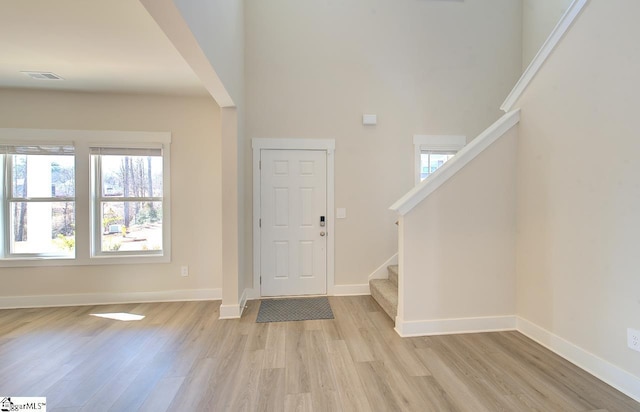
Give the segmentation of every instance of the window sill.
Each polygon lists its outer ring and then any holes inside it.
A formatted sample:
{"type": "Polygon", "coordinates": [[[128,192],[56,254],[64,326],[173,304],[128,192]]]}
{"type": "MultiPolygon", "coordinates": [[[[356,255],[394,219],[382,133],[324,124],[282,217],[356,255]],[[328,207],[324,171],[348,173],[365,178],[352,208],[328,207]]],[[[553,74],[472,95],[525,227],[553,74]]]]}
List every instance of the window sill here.
{"type": "Polygon", "coordinates": [[[132,255],[128,256],[98,256],[87,259],[55,257],[38,257],[4,258],[0,259],[0,268],[38,267],[75,266],[115,265],[146,264],[156,264],[171,263],[170,255],[140,256],[142,255],[132,255]]]}

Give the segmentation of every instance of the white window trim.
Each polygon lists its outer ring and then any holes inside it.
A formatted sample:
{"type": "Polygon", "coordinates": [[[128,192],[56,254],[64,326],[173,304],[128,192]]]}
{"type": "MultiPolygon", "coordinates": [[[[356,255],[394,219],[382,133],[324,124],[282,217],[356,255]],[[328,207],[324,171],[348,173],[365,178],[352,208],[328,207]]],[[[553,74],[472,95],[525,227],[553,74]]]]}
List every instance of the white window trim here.
{"type": "Polygon", "coordinates": [[[421,168],[421,152],[430,150],[433,151],[452,151],[456,152],[463,148],[466,144],[466,136],[460,135],[413,135],[414,151],[414,179],[416,185],[420,183],[421,168]]]}
{"type": "MultiPolygon", "coordinates": [[[[75,206],[75,195],[72,197],[54,197],[50,196],[33,198],[28,198],[22,199],[13,195],[13,185],[11,176],[8,176],[7,182],[8,182],[0,196],[1,205],[0,206],[0,217],[4,220],[5,224],[10,224],[10,211],[3,209],[13,201],[17,201],[29,203],[38,202],[45,202],[49,203],[62,202],[73,202],[75,206]]],[[[74,256],[61,254],[54,255],[46,252],[34,253],[12,253],[8,251],[8,246],[11,242],[11,237],[8,230],[2,230],[0,245],[0,257],[4,253],[4,259],[11,260],[50,259],[74,259],[74,256]],[[4,248],[7,244],[7,249],[4,248]]],[[[11,158],[6,157],[0,160],[0,166],[4,169],[0,173],[0,181],[5,182],[5,173],[12,169],[13,165],[11,158]]],[[[43,142],[38,142],[34,144],[31,142],[0,141],[0,145],[19,146],[41,146],[43,142]]],[[[73,146],[73,143],[67,142],[46,142],[46,145],[55,146],[73,146]]],[[[74,152],[72,156],[70,153],[66,155],[76,157],[74,152]]]]}
{"type": "MultiPolygon", "coordinates": [[[[28,257],[10,258],[4,257],[0,259],[0,267],[72,266],[77,265],[167,263],[171,261],[171,219],[170,154],[171,132],[148,132],[76,130],[30,129],[0,128],[0,144],[20,142],[39,143],[47,143],[65,141],[73,141],[75,149],[75,158],[76,186],[75,195],[76,221],[75,258],[55,257],[28,257]],[[106,147],[111,146],[128,147],[155,145],[162,145],[163,151],[163,255],[126,255],[92,256],[92,224],[91,200],[93,196],[91,180],[91,160],[89,151],[90,147],[106,147]]],[[[4,192],[0,201],[4,205],[4,192]]],[[[0,179],[4,177],[0,172],[0,179]]]]}

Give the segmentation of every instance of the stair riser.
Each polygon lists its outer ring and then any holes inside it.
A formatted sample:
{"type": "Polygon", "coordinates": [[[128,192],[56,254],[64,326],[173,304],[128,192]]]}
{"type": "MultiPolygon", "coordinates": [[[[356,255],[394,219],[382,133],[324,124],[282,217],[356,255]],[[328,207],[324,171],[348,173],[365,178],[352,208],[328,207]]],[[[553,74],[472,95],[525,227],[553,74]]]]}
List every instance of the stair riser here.
{"type": "Polygon", "coordinates": [[[371,295],[394,322],[397,314],[397,288],[388,280],[375,280],[370,282],[370,287],[371,295]]]}
{"type": "Polygon", "coordinates": [[[395,310],[392,308],[390,303],[386,302],[384,298],[379,294],[376,293],[372,291],[372,296],[390,318],[395,321],[395,318],[397,313],[397,309],[395,310]]]}
{"type": "Polygon", "coordinates": [[[398,284],[398,266],[396,265],[390,265],[392,266],[388,266],[388,277],[396,286],[397,288],[398,284]]]}
{"type": "Polygon", "coordinates": [[[392,271],[389,271],[389,280],[391,280],[397,287],[398,285],[398,274],[392,271]]]}

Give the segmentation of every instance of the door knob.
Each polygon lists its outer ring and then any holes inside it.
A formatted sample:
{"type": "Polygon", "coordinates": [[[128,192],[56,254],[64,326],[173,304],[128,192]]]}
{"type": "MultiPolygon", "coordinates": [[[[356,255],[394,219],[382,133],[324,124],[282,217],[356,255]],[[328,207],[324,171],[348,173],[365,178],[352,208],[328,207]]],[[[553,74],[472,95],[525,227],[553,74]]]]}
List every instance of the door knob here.
{"type": "Polygon", "coordinates": [[[321,231],[320,234],[320,236],[325,236],[325,232],[323,231],[321,231]]]}

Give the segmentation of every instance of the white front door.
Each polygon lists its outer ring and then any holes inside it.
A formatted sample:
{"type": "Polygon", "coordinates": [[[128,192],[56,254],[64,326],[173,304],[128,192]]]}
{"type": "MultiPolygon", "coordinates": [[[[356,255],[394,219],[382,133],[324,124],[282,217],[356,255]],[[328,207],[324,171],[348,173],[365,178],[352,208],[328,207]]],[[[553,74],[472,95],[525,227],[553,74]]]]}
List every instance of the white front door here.
{"type": "Polygon", "coordinates": [[[261,150],[261,191],[261,257],[261,296],[269,296],[326,294],[327,242],[327,218],[327,192],[326,151],[304,150],[261,150]]]}

